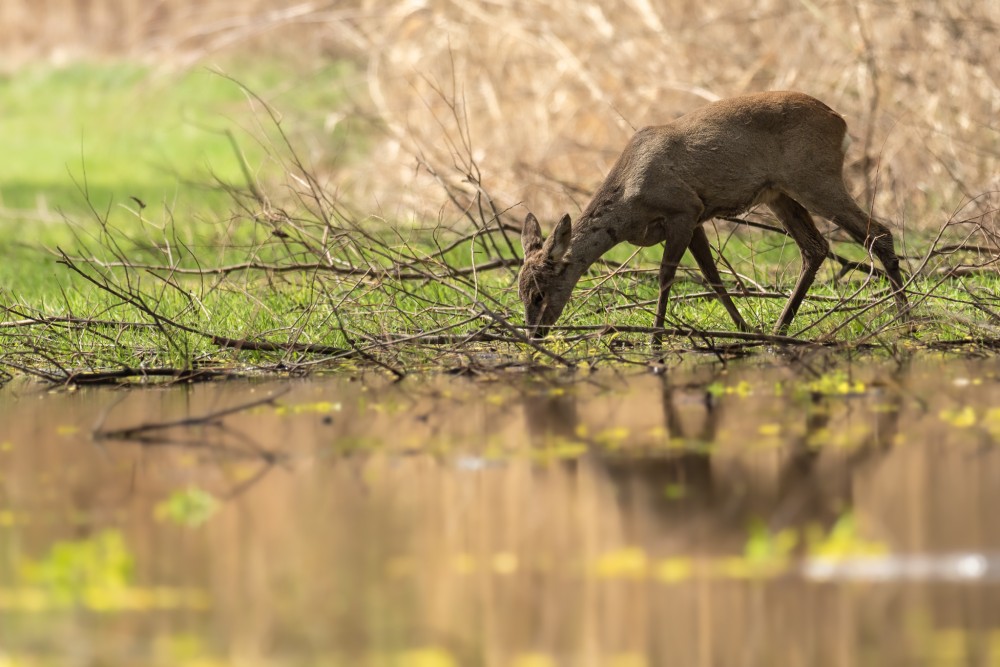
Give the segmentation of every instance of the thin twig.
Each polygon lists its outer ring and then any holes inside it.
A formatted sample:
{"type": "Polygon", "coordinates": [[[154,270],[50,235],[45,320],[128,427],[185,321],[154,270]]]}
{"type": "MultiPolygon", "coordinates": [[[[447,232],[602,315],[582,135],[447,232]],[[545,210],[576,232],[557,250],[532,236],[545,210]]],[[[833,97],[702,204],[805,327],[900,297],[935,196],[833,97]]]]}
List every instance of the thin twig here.
{"type": "Polygon", "coordinates": [[[286,388],[279,391],[272,395],[227,408],[196,416],[160,422],[148,422],[124,428],[106,430],[96,427],[92,432],[92,437],[96,440],[112,440],[133,439],[137,436],[154,431],[161,431],[167,429],[203,425],[216,422],[223,417],[233,414],[246,411],[262,405],[274,405],[277,398],[286,394],[291,390],[286,388]]]}

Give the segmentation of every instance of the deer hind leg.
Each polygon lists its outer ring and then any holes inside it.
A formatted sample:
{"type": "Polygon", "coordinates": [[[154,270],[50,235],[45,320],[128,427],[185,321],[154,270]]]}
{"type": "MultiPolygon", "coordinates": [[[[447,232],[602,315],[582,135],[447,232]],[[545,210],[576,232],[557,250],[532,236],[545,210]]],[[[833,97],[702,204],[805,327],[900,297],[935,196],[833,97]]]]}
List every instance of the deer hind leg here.
{"type": "Polygon", "coordinates": [[[826,218],[847,232],[853,239],[876,257],[882,265],[893,289],[897,312],[904,321],[909,319],[909,308],[904,288],[898,257],[895,251],[892,233],[887,227],[864,212],[850,196],[838,180],[835,190],[814,202],[805,202],[809,209],[826,218]]]}
{"type": "Polygon", "coordinates": [[[723,283],[711,252],[711,248],[704,227],[699,224],[695,229],[689,247],[691,253],[708,282],[740,331],[747,332],[753,331],[743,318],[733,302],[723,283]]]}
{"type": "Polygon", "coordinates": [[[777,194],[767,205],[782,223],[800,250],[802,261],[799,277],[774,329],[775,333],[784,334],[795,316],[823,261],[826,257],[829,249],[829,244],[819,231],[809,213],[801,204],[784,194],[777,194]]]}

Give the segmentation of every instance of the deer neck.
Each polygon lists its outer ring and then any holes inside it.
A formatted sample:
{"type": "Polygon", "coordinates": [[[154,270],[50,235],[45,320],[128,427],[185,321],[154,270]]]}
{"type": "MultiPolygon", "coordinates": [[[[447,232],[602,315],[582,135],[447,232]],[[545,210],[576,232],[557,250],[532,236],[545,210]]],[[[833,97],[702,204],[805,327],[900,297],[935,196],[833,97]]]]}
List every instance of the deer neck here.
{"type": "Polygon", "coordinates": [[[576,223],[573,227],[571,249],[567,258],[567,272],[575,284],[591,265],[619,242],[615,229],[615,221],[608,219],[604,216],[589,215],[585,213],[576,223]]]}

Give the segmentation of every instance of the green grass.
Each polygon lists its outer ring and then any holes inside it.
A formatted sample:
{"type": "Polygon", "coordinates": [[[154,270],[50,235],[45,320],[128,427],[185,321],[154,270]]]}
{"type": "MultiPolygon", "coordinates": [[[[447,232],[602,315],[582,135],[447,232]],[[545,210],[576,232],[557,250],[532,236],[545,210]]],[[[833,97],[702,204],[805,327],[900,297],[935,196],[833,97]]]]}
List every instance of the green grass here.
{"type": "Polygon", "coordinates": [[[180,193],[179,183],[184,179],[205,180],[210,170],[227,179],[240,177],[221,120],[243,107],[243,97],[238,87],[206,71],[191,71],[179,77],[157,78],[138,66],[122,64],[107,66],[79,65],[60,70],[40,69],[17,73],[0,84],[0,103],[6,111],[0,122],[0,151],[22,158],[0,165],[0,195],[6,208],[34,212],[61,210],[80,212],[86,203],[80,189],[86,187],[97,206],[124,202],[131,195],[150,202],[171,201],[180,193]]]}
{"type": "MultiPolygon", "coordinates": [[[[93,235],[98,226],[91,206],[112,225],[130,232],[141,229],[139,200],[147,206],[141,217],[159,224],[172,218],[178,232],[192,244],[217,237],[217,221],[224,218],[232,203],[217,182],[245,186],[244,163],[262,180],[270,178],[268,156],[274,136],[258,129],[271,127],[262,106],[246,94],[242,84],[288,114],[287,124],[306,134],[320,135],[326,113],[344,103],[344,82],[352,67],[334,61],[305,74],[292,63],[263,61],[226,71],[234,80],[203,67],[174,74],[159,73],[130,63],[80,64],[58,69],[38,66],[0,77],[0,153],[8,158],[0,162],[0,255],[6,259],[0,267],[0,285],[17,294],[45,299],[52,296],[61,274],[38,248],[60,246],[71,251],[79,238],[93,235]]],[[[358,143],[340,134],[321,137],[331,145],[358,143]]]]}
{"type": "MultiPolygon", "coordinates": [[[[100,207],[123,203],[132,195],[154,205],[179,201],[192,207],[224,209],[228,202],[215,193],[184,188],[185,182],[208,183],[214,177],[242,184],[243,178],[228,133],[254,127],[260,111],[253,110],[243,89],[234,81],[202,67],[175,74],[159,74],[137,65],[120,63],[107,65],[78,64],[64,69],[37,68],[21,71],[0,80],[0,152],[18,158],[0,162],[0,196],[6,209],[81,211],[86,203],[79,189],[86,183],[92,201],[100,207]]],[[[334,109],[343,102],[342,80],[347,66],[333,63],[305,78],[290,65],[260,64],[232,72],[231,76],[281,109],[309,109],[297,122],[315,125],[322,120],[323,109],[334,109]],[[299,81],[294,87],[283,83],[294,76],[299,81]]],[[[266,151],[243,135],[239,143],[251,164],[260,164],[266,151]]]]}
{"type": "MultiPolygon", "coordinates": [[[[77,329],[58,324],[0,332],[0,341],[13,357],[52,372],[54,359],[70,368],[94,371],[119,368],[294,367],[318,357],[302,350],[235,350],[211,336],[247,341],[323,345],[343,349],[344,355],[325,350],[318,358],[336,358],[352,367],[378,359],[398,369],[438,368],[455,360],[450,345],[384,345],[390,337],[425,334],[441,329],[457,341],[492,324],[473,298],[518,325],[521,311],[510,270],[483,272],[475,284],[471,277],[397,281],[391,276],[339,276],[303,270],[284,273],[238,272],[221,279],[172,276],[165,272],[80,266],[84,272],[109,286],[105,292],[59,265],[61,290],[45,303],[19,299],[22,310],[114,321],[120,324],[77,329]],[[356,347],[366,355],[349,354],[356,347]]],[[[839,299],[855,295],[863,307],[886,288],[879,280],[866,287],[858,274],[834,282],[832,266],[812,289],[794,325],[800,328],[819,321],[804,337],[817,340],[827,335],[848,346],[857,341],[918,344],[982,335],[975,324],[983,318],[963,297],[963,303],[938,301],[920,306],[918,315],[932,318],[913,336],[888,328],[896,314],[890,301],[848,322],[852,309],[828,315],[839,299]]],[[[584,278],[561,323],[582,326],[650,326],[656,292],[655,261],[647,269],[613,276],[593,275],[584,278]]],[[[724,332],[735,328],[716,300],[697,297],[705,288],[687,279],[675,286],[667,324],[724,332]]],[[[649,353],[646,334],[620,335],[616,339],[580,340],[578,332],[558,332],[545,343],[555,353],[574,360],[611,359],[629,348],[608,352],[623,340],[638,344],[633,350],[641,358],[649,353]]],[[[422,238],[395,245],[378,239],[368,257],[371,267],[411,263],[414,256],[430,257],[432,250],[422,238]]],[[[768,332],[783,306],[782,298],[736,298],[747,321],[768,332]]],[[[788,289],[788,248],[769,259],[766,252],[753,256],[758,268],[752,276],[767,288],[771,279],[788,289]]],[[[281,243],[265,241],[252,254],[271,257],[271,264],[295,263],[298,250],[284,238],[281,243]]],[[[512,358],[527,358],[524,347],[472,345],[465,352],[497,351],[512,358]]],[[[964,283],[950,281],[936,287],[939,296],[960,299],[964,283]]],[[[456,269],[468,264],[469,246],[449,264],[456,269]]],[[[978,286],[986,293],[1000,288],[1000,283],[983,279],[978,286]]],[[[690,348],[692,340],[679,338],[668,341],[668,347],[690,348]]],[[[740,238],[741,248],[731,254],[751,253],[750,245],[740,238]]],[[[492,333],[510,338],[502,327],[493,322],[492,333]]],[[[916,286],[911,298],[931,283],[925,279],[916,286]]],[[[420,266],[426,271],[441,270],[426,260],[420,266]]],[[[200,266],[214,265],[202,252],[200,266]]],[[[365,250],[356,244],[353,255],[365,250]]],[[[751,234],[757,247],[763,242],[751,234]]]]}

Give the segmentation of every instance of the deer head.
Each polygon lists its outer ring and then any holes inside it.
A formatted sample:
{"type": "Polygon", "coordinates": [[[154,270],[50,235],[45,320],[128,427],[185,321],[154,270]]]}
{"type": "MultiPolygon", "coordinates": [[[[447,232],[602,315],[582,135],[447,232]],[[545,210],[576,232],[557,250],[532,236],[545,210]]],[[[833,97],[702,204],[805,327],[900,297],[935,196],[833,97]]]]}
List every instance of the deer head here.
{"type": "Polygon", "coordinates": [[[530,337],[542,337],[559,317],[568,301],[576,281],[569,275],[567,257],[571,245],[572,231],[571,219],[568,214],[563,216],[548,239],[543,239],[538,221],[533,214],[529,213],[524,223],[521,238],[524,260],[519,276],[519,295],[525,307],[525,322],[530,337]]]}

